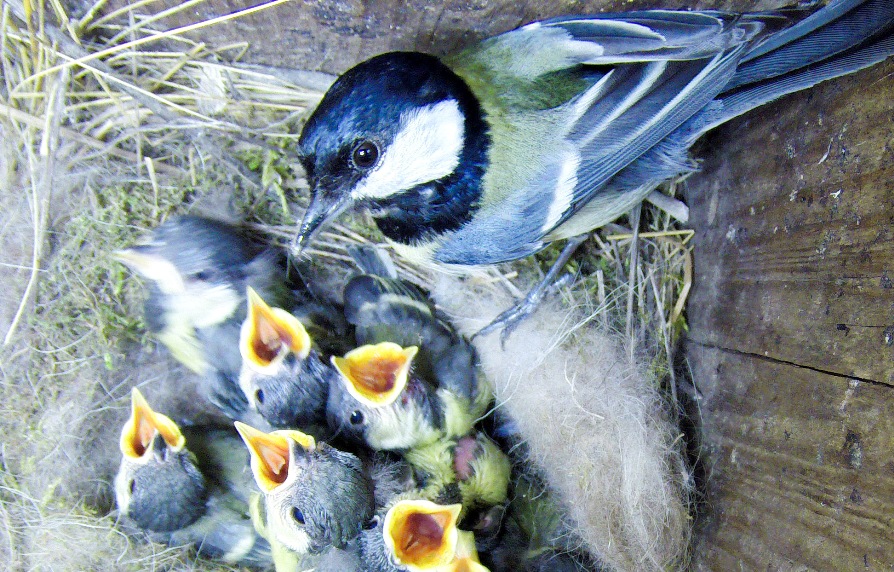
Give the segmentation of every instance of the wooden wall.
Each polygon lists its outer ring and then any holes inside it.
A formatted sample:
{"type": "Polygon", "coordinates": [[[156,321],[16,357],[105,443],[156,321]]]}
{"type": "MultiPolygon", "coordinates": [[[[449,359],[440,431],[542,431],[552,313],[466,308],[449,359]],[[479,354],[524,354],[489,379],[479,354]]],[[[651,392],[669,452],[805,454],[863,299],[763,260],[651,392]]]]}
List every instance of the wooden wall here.
{"type": "MultiPolygon", "coordinates": [[[[709,474],[692,566],[698,570],[894,570],[894,155],[894,62],[873,69],[790,97],[717,130],[698,146],[697,155],[704,157],[703,172],[688,181],[688,198],[695,230],[695,283],[688,311],[691,329],[685,344],[699,398],[703,463],[709,474]]],[[[386,50],[411,49],[445,53],[538,18],[606,10],[691,7],[735,9],[763,9],[785,5],[787,1],[571,0],[405,2],[392,0],[294,1],[275,9],[196,34],[213,44],[245,40],[251,43],[248,61],[339,73],[358,62],[386,50]]],[[[257,2],[210,0],[163,22],[169,28],[232,11],[257,2]]],[[[154,11],[177,3],[173,0],[153,3],[154,11]]]]}
{"type": "Polygon", "coordinates": [[[894,61],[872,69],[786,98],[715,131],[700,146],[704,172],[690,180],[687,195],[695,236],[695,282],[688,308],[690,330],[686,344],[702,415],[703,460],[708,471],[708,490],[696,548],[696,570],[894,570],[894,154],[894,61]]]}

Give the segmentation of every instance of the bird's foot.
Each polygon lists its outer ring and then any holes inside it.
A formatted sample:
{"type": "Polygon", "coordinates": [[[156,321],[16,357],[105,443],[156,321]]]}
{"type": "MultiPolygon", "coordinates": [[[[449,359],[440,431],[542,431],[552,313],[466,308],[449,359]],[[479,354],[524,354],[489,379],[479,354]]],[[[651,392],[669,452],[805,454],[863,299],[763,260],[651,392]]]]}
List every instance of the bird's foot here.
{"type": "Polygon", "coordinates": [[[558,275],[571,256],[582,243],[589,237],[588,233],[570,238],[557,259],[541,282],[534,287],[523,300],[499,315],[491,322],[473,335],[472,338],[489,334],[501,328],[500,338],[501,346],[505,349],[506,343],[511,333],[529,316],[533,313],[547,296],[565,285],[564,280],[557,280],[558,275]]]}
{"type": "Polygon", "coordinates": [[[494,320],[473,335],[472,338],[487,335],[500,329],[500,339],[501,347],[505,349],[506,343],[512,332],[528,317],[537,309],[542,301],[553,288],[541,283],[522,300],[497,316],[494,320]]]}

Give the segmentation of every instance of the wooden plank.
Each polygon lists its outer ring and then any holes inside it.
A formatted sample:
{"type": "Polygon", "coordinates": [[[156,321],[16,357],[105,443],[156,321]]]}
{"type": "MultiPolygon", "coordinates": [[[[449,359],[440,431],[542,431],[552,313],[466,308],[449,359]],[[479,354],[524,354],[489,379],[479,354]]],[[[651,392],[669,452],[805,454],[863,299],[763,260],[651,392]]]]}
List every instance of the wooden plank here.
{"type": "Polygon", "coordinates": [[[786,98],[711,133],[697,156],[705,157],[702,174],[691,179],[687,194],[696,235],[694,242],[696,276],[688,313],[692,339],[704,343],[769,357],[825,371],[894,385],[894,118],[894,61],[786,98]]]}
{"type": "MultiPolygon", "coordinates": [[[[785,5],[787,0],[737,0],[686,2],[675,0],[528,0],[524,2],[509,0],[445,0],[441,1],[401,0],[323,0],[308,2],[293,1],[225,25],[204,29],[189,36],[214,45],[245,41],[252,45],[248,60],[257,63],[338,74],[359,62],[386,51],[409,50],[443,55],[466,47],[479,40],[536,20],[557,16],[655,8],[678,8],[682,6],[734,10],[759,10],[785,5]]],[[[259,4],[258,0],[207,0],[196,7],[162,20],[163,27],[176,27],[259,4]]],[[[140,13],[156,13],[181,3],[177,0],[161,0],[141,8],[140,13]]],[[[104,10],[108,12],[121,6],[130,0],[112,0],[104,10]]],[[[92,0],[76,0],[86,7],[92,5],[92,0]]]]}
{"type": "Polygon", "coordinates": [[[702,418],[702,460],[707,468],[706,515],[699,526],[694,553],[694,570],[889,570],[894,568],[894,430],[894,390],[887,386],[826,374],[764,358],[711,348],[689,341],[687,349],[701,396],[698,402],[702,418]]]}

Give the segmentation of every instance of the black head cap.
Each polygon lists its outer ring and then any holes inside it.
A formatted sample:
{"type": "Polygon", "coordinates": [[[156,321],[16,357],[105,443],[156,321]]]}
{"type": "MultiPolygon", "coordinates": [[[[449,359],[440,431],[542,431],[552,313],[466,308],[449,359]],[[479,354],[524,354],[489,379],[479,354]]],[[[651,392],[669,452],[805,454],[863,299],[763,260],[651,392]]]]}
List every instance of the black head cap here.
{"type": "Polygon", "coordinates": [[[449,99],[456,99],[468,117],[470,108],[477,108],[477,102],[464,82],[434,56],[413,52],[393,52],[377,56],[358,65],[344,73],[331,87],[305,125],[299,143],[303,156],[333,156],[343,146],[368,133],[392,133],[402,112],[412,108],[425,106],[449,99]]]}

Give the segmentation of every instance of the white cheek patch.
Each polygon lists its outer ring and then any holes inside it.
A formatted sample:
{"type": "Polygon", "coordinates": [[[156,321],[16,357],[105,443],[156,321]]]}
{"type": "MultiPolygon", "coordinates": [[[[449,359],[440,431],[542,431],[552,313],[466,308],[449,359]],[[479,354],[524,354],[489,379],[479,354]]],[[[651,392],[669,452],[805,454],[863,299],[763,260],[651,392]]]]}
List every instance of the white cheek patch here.
{"type": "Polygon", "coordinates": [[[401,118],[399,130],[391,143],[384,151],[379,163],[352,191],[352,196],[355,200],[370,199],[382,199],[415,186],[442,178],[452,173],[458,164],[464,141],[464,119],[456,100],[449,100],[404,113],[401,118]]]}
{"type": "Polygon", "coordinates": [[[243,302],[234,289],[220,285],[203,285],[195,288],[193,295],[177,297],[179,307],[176,311],[183,316],[187,316],[193,326],[200,329],[217,325],[232,317],[243,302]]]}
{"type": "Polygon", "coordinates": [[[546,233],[550,232],[559,222],[561,218],[570,207],[574,194],[574,190],[577,184],[577,179],[576,174],[579,166],[580,158],[578,153],[572,151],[567,153],[560,170],[553,193],[553,197],[547,218],[542,230],[546,233]]]}

